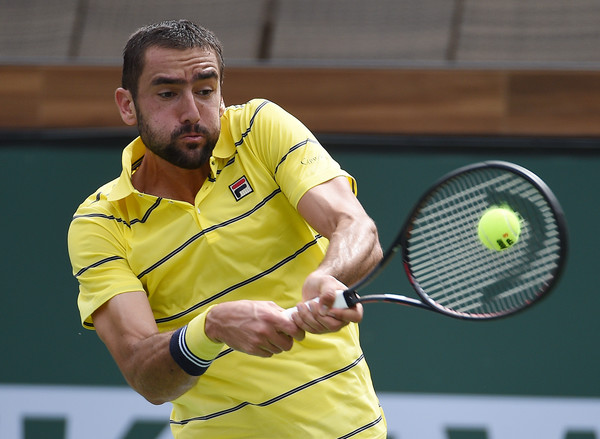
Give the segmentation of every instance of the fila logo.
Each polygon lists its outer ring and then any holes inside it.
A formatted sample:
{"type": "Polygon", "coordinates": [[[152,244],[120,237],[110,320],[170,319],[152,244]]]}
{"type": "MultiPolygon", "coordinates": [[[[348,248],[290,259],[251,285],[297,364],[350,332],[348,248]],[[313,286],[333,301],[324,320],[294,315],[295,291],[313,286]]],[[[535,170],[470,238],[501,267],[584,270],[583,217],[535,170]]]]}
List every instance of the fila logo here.
{"type": "Polygon", "coordinates": [[[247,195],[253,192],[253,190],[245,176],[242,177],[232,184],[229,187],[237,202],[247,195]]]}

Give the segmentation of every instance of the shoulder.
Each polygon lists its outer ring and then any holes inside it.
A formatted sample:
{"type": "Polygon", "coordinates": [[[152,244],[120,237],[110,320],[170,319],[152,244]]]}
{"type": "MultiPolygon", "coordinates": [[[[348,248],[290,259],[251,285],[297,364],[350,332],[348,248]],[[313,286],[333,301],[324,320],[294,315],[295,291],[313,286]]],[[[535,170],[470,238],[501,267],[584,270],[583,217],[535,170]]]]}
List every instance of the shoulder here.
{"type": "Polygon", "coordinates": [[[93,229],[97,234],[100,229],[105,230],[111,230],[114,232],[124,226],[127,227],[130,222],[126,210],[127,203],[123,200],[110,201],[108,198],[118,179],[116,179],[100,187],[86,198],[77,208],[74,213],[69,226],[69,235],[87,236],[93,229]]]}
{"type": "Polygon", "coordinates": [[[314,139],[313,135],[305,125],[293,115],[277,104],[266,99],[258,98],[253,99],[242,105],[235,105],[228,108],[222,120],[222,128],[231,134],[231,138],[237,146],[243,143],[252,143],[252,139],[259,139],[258,144],[273,143],[273,142],[286,145],[291,142],[309,138],[314,139]]]}
{"type": "Polygon", "coordinates": [[[240,105],[234,105],[227,107],[223,119],[227,123],[233,127],[237,127],[240,123],[245,128],[254,125],[255,123],[273,120],[280,120],[291,116],[287,111],[277,104],[269,100],[262,98],[256,98],[240,105]]]}
{"type": "Polygon", "coordinates": [[[105,211],[111,210],[112,203],[107,201],[107,199],[111,192],[118,182],[118,178],[103,185],[87,196],[77,209],[75,215],[80,214],[84,212],[105,211]]]}

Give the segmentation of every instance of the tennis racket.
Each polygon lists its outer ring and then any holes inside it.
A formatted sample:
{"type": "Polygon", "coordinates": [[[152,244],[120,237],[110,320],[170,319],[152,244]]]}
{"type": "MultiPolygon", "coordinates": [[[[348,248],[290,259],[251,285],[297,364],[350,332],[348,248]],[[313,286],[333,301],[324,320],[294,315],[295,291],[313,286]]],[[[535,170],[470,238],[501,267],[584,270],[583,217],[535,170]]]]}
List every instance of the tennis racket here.
{"type": "MultiPolygon", "coordinates": [[[[388,302],[422,308],[460,319],[492,319],[508,316],[531,306],[547,295],[556,284],[565,264],[567,252],[567,228],[563,212],[557,199],[547,185],[535,174],[524,168],[508,162],[488,161],[470,165],[456,170],[439,179],[419,200],[392,244],[386,251],[381,261],[366,277],[346,290],[338,292],[334,307],[341,308],[352,307],[359,303],[388,302]],[[519,216],[521,229],[519,238],[515,244],[502,251],[491,250],[482,244],[478,236],[477,227],[482,214],[493,206],[507,206],[519,216]],[[360,296],[357,292],[378,276],[401,248],[405,272],[419,299],[396,294],[369,294],[360,296]]],[[[291,308],[284,311],[290,316],[297,308],[291,308]]]]}

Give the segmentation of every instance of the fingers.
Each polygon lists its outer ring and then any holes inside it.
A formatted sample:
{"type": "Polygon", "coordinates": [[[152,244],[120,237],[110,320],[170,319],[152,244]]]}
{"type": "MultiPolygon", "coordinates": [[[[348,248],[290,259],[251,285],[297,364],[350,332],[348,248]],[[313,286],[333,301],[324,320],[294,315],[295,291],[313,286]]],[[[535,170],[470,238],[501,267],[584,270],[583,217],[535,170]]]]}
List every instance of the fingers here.
{"type": "Polygon", "coordinates": [[[305,337],[305,331],[300,327],[291,319],[284,315],[283,315],[281,307],[280,309],[279,307],[278,318],[283,319],[276,324],[277,331],[292,338],[294,340],[298,341],[302,341],[305,337]]]}
{"type": "Polygon", "coordinates": [[[260,356],[261,357],[269,357],[292,349],[294,342],[294,338],[291,336],[280,332],[268,331],[264,333],[257,332],[251,336],[248,336],[244,343],[238,344],[235,349],[250,355],[260,356]]]}
{"type": "Polygon", "coordinates": [[[257,351],[253,354],[265,357],[270,357],[276,354],[281,353],[285,351],[289,351],[293,346],[294,342],[294,338],[286,334],[281,333],[277,333],[276,335],[264,340],[258,347],[257,351]]]}
{"type": "Polygon", "coordinates": [[[235,350],[249,354],[263,357],[267,357],[292,349],[295,340],[302,340],[306,333],[282,313],[282,309],[273,302],[242,301],[227,302],[214,306],[207,316],[205,327],[206,334],[212,339],[222,341],[235,350]]]}
{"type": "Polygon", "coordinates": [[[328,316],[348,323],[352,322],[357,323],[361,323],[363,316],[363,308],[361,304],[357,304],[351,308],[330,308],[327,314],[328,316]]]}
{"type": "Polygon", "coordinates": [[[256,339],[255,344],[259,349],[253,354],[265,357],[269,357],[292,349],[295,340],[300,341],[305,338],[305,331],[289,319],[281,315],[281,308],[272,302],[267,302],[266,305],[272,307],[273,312],[263,316],[263,326],[255,333],[256,339]]]}
{"type": "Polygon", "coordinates": [[[363,310],[360,304],[354,308],[344,309],[328,308],[330,307],[322,302],[316,303],[305,302],[297,305],[298,311],[292,315],[292,319],[297,326],[308,332],[318,334],[338,331],[351,322],[359,322],[362,320],[363,310]]]}

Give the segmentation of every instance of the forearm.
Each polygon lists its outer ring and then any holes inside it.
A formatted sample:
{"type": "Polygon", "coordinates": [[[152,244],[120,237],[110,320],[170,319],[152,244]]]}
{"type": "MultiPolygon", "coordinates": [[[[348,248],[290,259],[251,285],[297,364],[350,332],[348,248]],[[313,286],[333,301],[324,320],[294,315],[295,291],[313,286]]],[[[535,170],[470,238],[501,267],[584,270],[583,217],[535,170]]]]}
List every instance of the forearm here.
{"type": "Polygon", "coordinates": [[[345,284],[350,285],[362,279],[382,258],[382,252],[375,223],[369,218],[365,216],[361,218],[349,217],[340,221],[330,237],[327,251],[317,271],[334,277],[345,284]]]}
{"type": "Polygon", "coordinates": [[[151,401],[160,403],[172,400],[178,397],[195,385],[199,376],[205,372],[222,349],[224,344],[210,338],[205,331],[205,325],[206,319],[212,308],[211,306],[207,311],[193,318],[187,325],[172,332],[161,334],[154,334],[136,343],[132,350],[131,363],[125,362],[131,378],[131,385],[151,401]]]}
{"type": "MultiPolygon", "coordinates": [[[[112,355],[129,385],[153,404],[160,404],[179,397],[193,386],[201,373],[188,373],[175,360],[172,354],[171,344],[174,332],[160,333],[144,292],[140,291],[117,295],[102,306],[92,316],[97,333],[112,355]]],[[[192,342],[195,352],[199,352],[201,357],[207,360],[206,368],[222,348],[222,344],[212,342],[204,337],[204,313],[192,319],[187,326],[194,326],[193,330],[187,332],[192,333],[192,342]],[[198,348],[197,343],[207,346],[198,348]]]]}
{"type": "Polygon", "coordinates": [[[159,404],[176,399],[197,384],[198,377],[206,371],[225,345],[247,353],[266,357],[293,348],[293,339],[300,340],[304,339],[304,331],[282,314],[279,306],[272,302],[241,301],[224,303],[210,307],[204,312],[194,317],[187,325],[172,332],[159,333],[145,293],[141,291],[117,295],[102,306],[92,316],[98,334],[111,353],[129,385],[153,404],[159,404]]]}
{"type": "Polygon", "coordinates": [[[307,301],[319,296],[319,306],[307,306],[306,303],[297,305],[298,313],[292,316],[295,323],[305,331],[318,334],[337,331],[350,322],[358,323],[362,320],[363,310],[360,304],[350,308],[334,306],[336,291],[342,290],[361,280],[381,259],[382,253],[375,227],[372,221],[367,218],[357,222],[351,219],[339,221],[337,229],[330,235],[330,243],[325,256],[319,267],[307,276],[302,289],[303,299],[307,301]]]}
{"type": "Polygon", "coordinates": [[[150,402],[154,404],[161,404],[175,399],[183,394],[196,384],[199,376],[192,376],[183,371],[174,360],[169,351],[170,340],[173,333],[156,334],[130,345],[129,352],[121,362],[117,361],[128,384],[150,402]]]}
{"type": "Polygon", "coordinates": [[[346,177],[339,177],[314,187],[303,196],[298,204],[298,210],[311,226],[329,240],[329,245],[323,259],[317,268],[307,276],[302,288],[303,299],[307,301],[319,296],[319,306],[310,307],[304,304],[298,304],[298,313],[293,314],[293,320],[301,328],[308,332],[319,333],[336,331],[349,322],[360,323],[363,313],[362,306],[358,305],[354,307],[333,309],[336,291],[348,287],[362,279],[382,259],[382,252],[376,227],[373,221],[367,214],[350,189],[346,177]]]}
{"type": "Polygon", "coordinates": [[[211,307],[204,313],[194,318],[185,326],[173,332],[152,335],[136,343],[130,350],[129,360],[123,360],[125,375],[130,386],[155,405],[175,399],[183,394],[196,384],[198,378],[209,366],[221,350],[225,342],[234,349],[253,355],[265,357],[291,349],[294,338],[301,341],[304,337],[304,332],[281,314],[281,308],[272,302],[239,301],[224,303],[211,307]]]}
{"type": "Polygon", "coordinates": [[[328,249],[315,274],[329,275],[346,284],[351,284],[363,278],[382,258],[382,252],[379,242],[378,232],[374,222],[367,214],[352,192],[345,177],[339,177],[310,189],[303,197],[298,204],[298,210],[310,225],[329,240],[328,249]]]}

